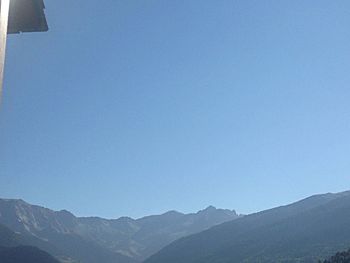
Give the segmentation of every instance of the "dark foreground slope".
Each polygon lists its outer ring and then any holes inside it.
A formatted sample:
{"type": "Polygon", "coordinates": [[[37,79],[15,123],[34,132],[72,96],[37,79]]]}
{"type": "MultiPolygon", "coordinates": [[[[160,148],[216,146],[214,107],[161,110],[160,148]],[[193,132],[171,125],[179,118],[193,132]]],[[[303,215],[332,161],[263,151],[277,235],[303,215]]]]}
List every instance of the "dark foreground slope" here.
{"type": "Polygon", "coordinates": [[[3,263],[58,263],[60,262],[47,253],[37,248],[33,247],[24,246],[20,246],[18,247],[12,247],[8,248],[4,247],[0,247],[0,262],[3,263]]]}
{"type": "MultiPolygon", "coordinates": [[[[350,263],[350,250],[342,252],[339,252],[335,255],[330,258],[329,260],[326,260],[322,263],[350,263]]],[[[321,261],[319,262],[321,263],[321,261]]]]}
{"type": "Polygon", "coordinates": [[[37,248],[29,246],[22,246],[23,244],[27,244],[33,241],[32,243],[35,243],[35,240],[28,239],[20,235],[15,233],[6,227],[0,224],[0,262],[3,263],[58,263],[57,260],[47,253],[37,248]]]}
{"type": "Polygon", "coordinates": [[[8,228],[0,224],[0,247],[9,247],[21,245],[20,244],[21,239],[19,235],[15,233],[8,228]]]}
{"type": "Polygon", "coordinates": [[[314,196],[293,204],[250,215],[240,219],[214,227],[201,233],[176,241],[145,261],[147,263],[224,263],[247,262],[315,262],[319,259],[326,258],[338,251],[342,251],[350,247],[350,191],[345,193],[314,196]]]}

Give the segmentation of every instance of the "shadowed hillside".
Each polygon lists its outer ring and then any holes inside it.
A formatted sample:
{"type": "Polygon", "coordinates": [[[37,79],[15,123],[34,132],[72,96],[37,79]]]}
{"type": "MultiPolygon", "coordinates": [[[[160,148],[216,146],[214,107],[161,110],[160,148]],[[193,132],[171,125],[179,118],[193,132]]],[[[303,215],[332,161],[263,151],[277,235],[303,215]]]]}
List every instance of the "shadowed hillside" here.
{"type": "MultiPolygon", "coordinates": [[[[342,252],[339,252],[328,260],[326,260],[322,263],[350,263],[350,250],[342,252]]],[[[319,262],[321,263],[321,261],[319,262]]]]}
{"type": "Polygon", "coordinates": [[[34,247],[20,246],[18,247],[12,247],[10,248],[0,247],[0,262],[3,263],[59,263],[59,261],[54,258],[47,253],[41,250],[34,247]]]}
{"type": "Polygon", "coordinates": [[[309,262],[318,262],[319,259],[326,258],[339,251],[346,249],[350,244],[350,191],[345,193],[314,196],[293,204],[250,215],[212,228],[206,231],[176,241],[145,261],[147,263],[220,263],[243,262],[309,262]]]}
{"type": "Polygon", "coordinates": [[[22,246],[24,245],[33,244],[37,243],[35,239],[27,238],[19,234],[15,233],[6,227],[0,224],[0,262],[3,263],[58,263],[58,261],[47,253],[37,248],[30,246],[22,246]]]}

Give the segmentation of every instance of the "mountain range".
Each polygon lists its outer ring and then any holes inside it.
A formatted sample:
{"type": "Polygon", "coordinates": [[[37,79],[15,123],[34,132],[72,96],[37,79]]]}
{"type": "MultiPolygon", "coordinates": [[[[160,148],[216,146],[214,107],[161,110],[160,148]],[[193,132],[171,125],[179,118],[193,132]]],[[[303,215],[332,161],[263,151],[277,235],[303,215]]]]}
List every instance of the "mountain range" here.
{"type": "Polygon", "coordinates": [[[62,262],[111,263],[134,263],[141,262],[170,243],[182,237],[203,231],[211,227],[240,217],[236,212],[231,210],[217,209],[211,206],[197,213],[185,214],[174,211],[170,211],[164,214],[135,219],[127,217],[111,220],[95,217],[77,217],[65,210],[55,211],[38,206],[29,204],[22,200],[0,199],[0,223],[16,233],[16,238],[23,239],[19,244],[35,246],[59,258],[62,262]]]}
{"type": "Polygon", "coordinates": [[[235,211],[209,207],[194,214],[183,214],[172,210],[164,214],[135,219],[124,217],[112,220],[95,217],[77,217],[67,211],[55,211],[18,200],[0,199],[0,263],[4,255],[11,259],[25,255],[25,258],[36,257],[36,263],[53,263],[55,259],[46,253],[49,253],[64,263],[80,262],[87,263],[165,263],[239,263],[243,262],[264,263],[287,263],[348,262],[349,252],[339,252],[350,249],[350,191],[334,194],[316,195],[291,204],[240,217],[235,211]]]}
{"type": "Polygon", "coordinates": [[[347,250],[350,246],[350,192],[342,192],[344,193],[317,195],[289,205],[283,206],[246,216],[211,228],[203,232],[179,239],[158,252],[145,261],[145,263],[220,263],[253,262],[265,263],[278,262],[299,262],[312,263],[329,257],[338,251],[347,250]]]}

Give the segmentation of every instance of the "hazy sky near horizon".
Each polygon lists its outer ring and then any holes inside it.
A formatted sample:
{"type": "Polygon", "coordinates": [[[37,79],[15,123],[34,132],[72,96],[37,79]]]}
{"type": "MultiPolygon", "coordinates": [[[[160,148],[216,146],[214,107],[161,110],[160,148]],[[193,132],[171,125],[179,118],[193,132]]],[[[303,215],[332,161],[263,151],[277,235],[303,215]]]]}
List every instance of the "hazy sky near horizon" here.
{"type": "Polygon", "coordinates": [[[46,12],[50,28],[49,33],[11,35],[8,40],[3,103],[0,112],[0,198],[18,198],[55,209],[67,209],[78,215],[97,215],[111,218],[126,215],[136,217],[172,210],[190,212],[212,205],[248,213],[291,202],[315,193],[334,192],[350,189],[350,1],[254,0],[173,0],[102,0],[46,0],[46,12]]]}

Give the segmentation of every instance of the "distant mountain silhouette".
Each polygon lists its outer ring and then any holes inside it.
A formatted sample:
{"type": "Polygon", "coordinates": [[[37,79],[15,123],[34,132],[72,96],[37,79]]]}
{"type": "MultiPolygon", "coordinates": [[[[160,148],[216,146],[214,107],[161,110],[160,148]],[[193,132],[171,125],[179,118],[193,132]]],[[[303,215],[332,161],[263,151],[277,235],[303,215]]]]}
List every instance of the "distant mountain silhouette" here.
{"type": "Polygon", "coordinates": [[[217,263],[250,262],[270,263],[275,262],[318,262],[319,259],[326,258],[338,251],[342,251],[350,247],[350,192],[335,194],[329,194],[314,196],[290,205],[280,207],[247,216],[212,228],[206,231],[177,240],[145,261],[147,263],[217,263]]]}
{"type": "Polygon", "coordinates": [[[67,257],[87,263],[115,263],[129,263],[140,262],[177,239],[192,234],[197,233],[219,224],[239,218],[235,211],[220,209],[209,207],[197,213],[187,214],[171,211],[161,215],[150,216],[139,219],[124,217],[113,220],[94,217],[86,218],[79,218],[65,210],[57,212],[43,207],[28,204],[22,200],[14,200],[0,199],[0,223],[28,238],[34,238],[36,246],[60,258],[67,257]]]}

